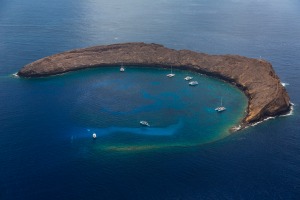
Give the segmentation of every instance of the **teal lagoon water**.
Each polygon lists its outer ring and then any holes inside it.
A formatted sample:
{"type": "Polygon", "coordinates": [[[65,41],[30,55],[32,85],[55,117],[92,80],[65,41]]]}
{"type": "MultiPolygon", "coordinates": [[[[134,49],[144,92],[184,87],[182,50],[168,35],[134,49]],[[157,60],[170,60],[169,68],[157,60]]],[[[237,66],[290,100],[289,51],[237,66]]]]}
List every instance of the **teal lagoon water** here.
{"type": "MultiPolygon", "coordinates": [[[[188,71],[174,70],[176,76],[170,79],[166,76],[170,71],[166,69],[135,67],[128,66],[125,73],[119,72],[118,67],[91,69],[53,77],[33,80],[23,79],[18,81],[31,87],[38,87],[45,92],[38,97],[48,99],[50,94],[52,101],[51,105],[60,110],[54,115],[61,116],[59,120],[70,125],[62,127],[53,124],[65,139],[74,142],[78,142],[91,139],[92,133],[96,133],[98,137],[94,147],[105,150],[144,150],[155,148],[181,146],[193,146],[218,140],[230,134],[229,129],[237,125],[244,116],[247,104],[247,100],[244,94],[235,87],[219,80],[188,71]],[[198,81],[199,85],[192,87],[183,78],[188,75],[198,81]],[[222,102],[227,108],[227,112],[219,113],[214,110],[222,102]],[[151,127],[142,127],[139,123],[140,119],[150,122],[151,127]],[[58,98],[57,93],[61,94],[58,98]]],[[[47,101],[42,100],[41,108],[49,106],[47,101]]],[[[49,113],[48,119],[54,113],[49,113]]]]}

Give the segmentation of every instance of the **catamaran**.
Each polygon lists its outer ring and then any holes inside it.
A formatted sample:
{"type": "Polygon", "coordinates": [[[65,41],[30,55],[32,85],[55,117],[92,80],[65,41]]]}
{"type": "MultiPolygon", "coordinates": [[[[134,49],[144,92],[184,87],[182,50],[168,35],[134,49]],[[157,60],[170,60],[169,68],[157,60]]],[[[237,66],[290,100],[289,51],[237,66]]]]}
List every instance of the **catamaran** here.
{"type": "Polygon", "coordinates": [[[193,77],[187,76],[184,78],[184,80],[189,81],[189,80],[193,79],[193,77]]]}
{"type": "Polygon", "coordinates": [[[148,126],[149,128],[150,124],[146,121],[140,121],[140,124],[144,126],[148,126]]]}
{"type": "Polygon", "coordinates": [[[123,66],[123,62],[120,68],[120,72],[124,72],[125,71],[125,67],[123,66]]]}
{"type": "Polygon", "coordinates": [[[166,77],[170,77],[169,78],[176,76],[175,75],[172,71],[172,65],[171,68],[171,73],[166,75],[168,76],[166,77]]]}
{"type": "Polygon", "coordinates": [[[193,81],[189,82],[190,87],[191,86],[195,86],[198,85],[198,82],[196,81],[193,81]]]}
{"type": "Polygon", "coordinates": [[[223,106],[222,105],[222,97],[221,100],[221,105],[218,107],[214,109],[218,112],[226,111],[225,110],[227,109],[223,106]]]}

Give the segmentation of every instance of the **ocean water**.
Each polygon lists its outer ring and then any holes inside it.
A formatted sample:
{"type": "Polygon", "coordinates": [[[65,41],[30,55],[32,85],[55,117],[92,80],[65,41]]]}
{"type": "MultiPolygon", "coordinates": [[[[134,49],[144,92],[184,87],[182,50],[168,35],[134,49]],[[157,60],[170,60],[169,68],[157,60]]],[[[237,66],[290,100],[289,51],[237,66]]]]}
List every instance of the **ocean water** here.
{"type": "Polygon", "coordinates": [[[1,0],[0,8],[0,200],[34,199],[300,199],[300,119],[298,110],[300,89],[299,73],[300,59],[300,3],[295,0],[222,0],[152,1],[140,0],[116,1],[93,0],[81,1],[1,0]],[[285,85],[294,105],[293,114],[276,118],[232,134],[228,133],[229,128],[236,125],[245,113],[246,98],[238,89],[219,80],[191,72],[175,70],[176,76],[170,79],[165,76],[171,70],[128,66],[125,73],[120,73],[117,67],[86,70],[42,79],[21,79],[13,76],[22,66],[45,56],[76,48],[96,45],[137,41],[162,44],[173,49],[186,49],[213,54],[236,54],[256,58],[262,58],[271,62],[277,74],[285,85]],[[191,88],[183,78],[187,75],[192,75],[200,84],[191,88]],[[228,110],[223,113],[215,113],[213,109],[220,104],[221,97],[228,110]],[[141,128],[139,122],[146,119],[151,124],[151,128],[141,128]],[[99,137],[92,141],[91,135],[95,131],[99,137]]]}

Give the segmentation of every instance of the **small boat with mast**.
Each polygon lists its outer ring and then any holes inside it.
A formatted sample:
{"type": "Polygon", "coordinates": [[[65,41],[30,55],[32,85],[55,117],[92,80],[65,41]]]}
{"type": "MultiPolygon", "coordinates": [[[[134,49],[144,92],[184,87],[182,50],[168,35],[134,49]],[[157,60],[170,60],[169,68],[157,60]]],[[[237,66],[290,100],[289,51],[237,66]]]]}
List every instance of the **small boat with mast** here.
{"type": "Polygon", "coordinates": [[[143,127],[144,126],[150,127],[150,124],[146,121],[140,121],[140,123],[143,127]]]}
{"type": "Polygon", "coordinates": [[[222,97],[221,100],[221,105],[218,107],[214,109],[218,112],[222,112],[226,110],[226,109],[222,104],[222,97]]]}
{"type": "Polygon", "coordinates": [[[189,84],[190,86],[194,86],[198,85],[198,82],[196,81],[190,81],[189,84]]]}
{"type": "Polygon", "coordinates": [[[186,76],[184,79],[184,80],[189,81],[190,80],[194,78],[190,76],[186,76]]]}
{"type": "Polygon", "coordinates": [[[123,66],[123,62],[120,68],[120,72],[124,72],[125,71],[125,67],[123,66]]]}
{"type": "Polygon", "coordinates": [[[171,67],[171,73],[166,75],[168,76],[167,77],[171,78],[175,76],[175,75],[172,71],[172,65],[171,67]]]}

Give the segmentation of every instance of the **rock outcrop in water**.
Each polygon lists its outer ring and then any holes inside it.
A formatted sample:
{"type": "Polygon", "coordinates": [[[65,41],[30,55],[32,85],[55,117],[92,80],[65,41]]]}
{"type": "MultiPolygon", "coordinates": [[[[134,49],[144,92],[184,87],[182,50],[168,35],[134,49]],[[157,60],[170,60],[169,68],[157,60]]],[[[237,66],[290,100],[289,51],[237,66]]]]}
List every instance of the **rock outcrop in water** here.
{"type": "Polygon", "coordinates": [[[211,55],[195,52],[188,50],[178,50],[170,49],[158,44],[132,43],[125,43],[123,44],[118,44],[90,47],[61,53],[40,59],[23,67],[17,74],[22,77],[41,77],[58,74],[81,69],[105,66],[116,66],[122,63],[125,65],[134,65],[152,67],[171,67],[181,69],[186,69],[217,77],[238,86],[247,96],[249,100],[248,103],[247,114],[243,120],[242,125],[247,125],[264,119],[268,117],[285,113],[290,110],[290,99],[285,89],[281,84],[270,63],[266,61],[244,57],[236,55],[211,55]]]}

